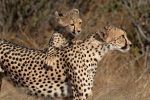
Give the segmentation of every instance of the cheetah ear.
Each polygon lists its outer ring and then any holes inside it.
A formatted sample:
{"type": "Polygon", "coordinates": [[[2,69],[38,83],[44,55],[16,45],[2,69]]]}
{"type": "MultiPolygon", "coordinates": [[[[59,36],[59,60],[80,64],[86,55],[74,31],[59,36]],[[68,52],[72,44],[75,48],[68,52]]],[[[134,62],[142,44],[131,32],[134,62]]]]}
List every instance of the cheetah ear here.
{"type": "Polygon", "coordinates": [[[106,41],[108,36],[108,28],[110,27],[106,26],[99,29],[101,30],[99,32],[98,30],[99,36],[103,41],[106,41]]]}
{"type": "Polygon", "coordinates": [[[114,26],[109,24],[110,25],[105,26],[104,28],[106,36],[105,35],[106,41],[106,42],[110,42],[113,38],[114,36],[112,35],[116,35],[112,33],[114,33],[114,30],[116,30],[116,26],[115,28],[114,26]]]}
{"type": "Polygon", "coordinates": [[[107,32],[116,27],[113,27],[113,26],[109,24],[110,25],[105,26],[104,28],[107,32]]]}
{"type": "Polygon", "coordinates": [[[104,42],[105,40],[105,33],[101,32],[98,31],[97,33],[99,36],[98,35],[99,39],[100,40],[104,42]]]}
{"type": "Polygon", "coordinates": [[[79,10],[77,9],[72,9],[69,14],[70,15],[74,17],[79,17],[79,10]]]}
{"type": "Polygon", "coordinates": [[[67,26],[67,24],[64,19],[64,18],[67,16],[63,14],[56,11],[55,14],[55,20],[58,25],[63,26],[67,26]]]}
{"type": "Polygon", "coordinates": [[[63,14],[58,12],[59,11],[55,11],[55,17],[60,17],[65,16],[63,14]]]}
{"type": "Polygon", "coordinates": [[[79,14],[79,10],[77,9],[72,9],[71,11],[76,14],[79,14]]]}

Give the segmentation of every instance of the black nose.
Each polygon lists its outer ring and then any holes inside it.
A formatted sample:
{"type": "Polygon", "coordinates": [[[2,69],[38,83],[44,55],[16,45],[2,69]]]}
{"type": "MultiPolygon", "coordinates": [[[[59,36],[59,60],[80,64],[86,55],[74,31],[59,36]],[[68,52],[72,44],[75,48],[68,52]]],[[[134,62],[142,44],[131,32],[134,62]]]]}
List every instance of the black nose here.
{"type": "Polygon", "coordinates": [[[75,32],[72,32],[72,34],[75,34],[75,32]]]}
{"type": "Polygon", "coordinates": [[[82,31],[79,30],[76,32],[80,33],[82,31]]]}
{"type": "Polygon", "coordinates": [[[129,44],[130,48],[132,45],[133,44],[129,44]]]}

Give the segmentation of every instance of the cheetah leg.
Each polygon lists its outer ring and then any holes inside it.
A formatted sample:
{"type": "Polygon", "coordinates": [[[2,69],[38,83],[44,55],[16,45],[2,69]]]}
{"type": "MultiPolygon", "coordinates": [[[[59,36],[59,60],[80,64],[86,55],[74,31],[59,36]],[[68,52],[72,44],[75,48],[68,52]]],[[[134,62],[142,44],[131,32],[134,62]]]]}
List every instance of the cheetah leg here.
{"type": "Polygon", "coordinates": [[[46,69],[49,69],[54,66],[56,66],[57,57],[55,56],[48,56],[46,60],[45,59],[45,63],[49,66],[47,66],[48,68],[46,69]]]}
{"type": "Polygon", "coordinates": [[[84,87],[79,87],[82,86],[82,85],[78,83],[80,85],[76,85],[76,83],[75,81],[72,85],[73,95],[73,100],[87,100],[87,97],[85,95],[87,94],[83,91],[84,89],[84,87]]]}
{"type": "Polygon", "coordinates": [[[0,72],[0,90],[1,92],[2,81],[3,76],[4,77],[3,73],[0,72]]]}
{"type": "Polygon", "coordinates": [[[4,71],[0,66],[0,72],[4,72],[4,71]]]}
{"type": "MultiPolygon", "coordinates": [[[[71,78],[70,82],[71,80],[71,85],[73,93],[73,100],[87,100],[87,99],[92,92],[91,89],[87,83],[85,77],[80,75],[81,74],[73,74],[72,76],[71,74],[71,78]]],[[[73,72],[71,73],[76,73],[77,71],[76,70],[72,70],[73,72]]]]}
{"type": "Polygon", "coordinates": [[[45,97],[44,100],[54,100],[54,98],[50,97],[45,97]]]}
{"type": "Polygon", "coordinates": [[[92,96],[91,94],[88,98],[88,100],[94,100],[93,94],[92,96]]]}

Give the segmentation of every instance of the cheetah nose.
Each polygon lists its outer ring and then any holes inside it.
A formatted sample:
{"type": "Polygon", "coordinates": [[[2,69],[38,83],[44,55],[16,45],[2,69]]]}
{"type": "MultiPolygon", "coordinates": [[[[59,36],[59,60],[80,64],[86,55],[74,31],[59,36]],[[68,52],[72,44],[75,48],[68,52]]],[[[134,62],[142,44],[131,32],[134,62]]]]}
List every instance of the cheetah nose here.
{"type": "Polygon", "coordinates": [[[131,48],[132,44],[131,41],[129,41],[129,45],[131,48]]]}
{"type": "Polygon", "coordinates": [[[76,32],[80,33],[82,31],[79,30],[76,32]]]}
{"type": "Polygon", "coordinates": [[[133,44],[129,44],[130,48],[132,45],[133,44]]]}
{"type": "Polygon", "coordinates": [[[75,32],[72,32],[72,34],[75,34],[75,32]]]}

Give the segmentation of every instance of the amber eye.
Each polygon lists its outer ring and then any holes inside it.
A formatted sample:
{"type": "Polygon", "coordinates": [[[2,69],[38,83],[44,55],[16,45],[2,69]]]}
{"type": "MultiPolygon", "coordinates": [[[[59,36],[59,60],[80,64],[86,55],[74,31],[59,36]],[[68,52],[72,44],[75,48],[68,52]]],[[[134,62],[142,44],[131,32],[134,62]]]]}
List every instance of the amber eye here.
{"type": "Polygon", "coordinates": [[[82,22],[79,22],[79,24],[82,24],[82,22]]]}
{"type": "Polygon", "coordinates": [[[59,16],[62,17],[64,15],[61,13],[59,13],[59,16]]]}
{"type": "Polygon", "coordinates": [[[123,35],[121,35],[121,38],[125,39],[125,36],[123,35]]]}
{"type": "Polygon", "coordinates": [[[74,24],[69,24],[72,26],[74,26],[74,24]]]}

